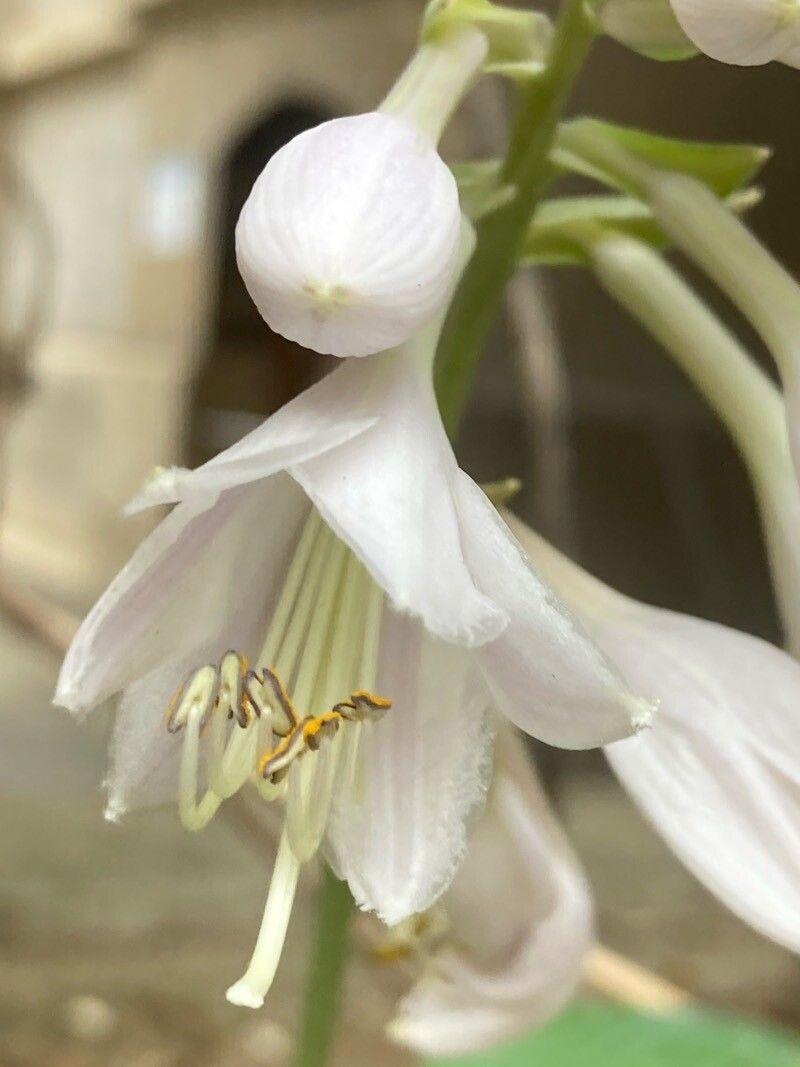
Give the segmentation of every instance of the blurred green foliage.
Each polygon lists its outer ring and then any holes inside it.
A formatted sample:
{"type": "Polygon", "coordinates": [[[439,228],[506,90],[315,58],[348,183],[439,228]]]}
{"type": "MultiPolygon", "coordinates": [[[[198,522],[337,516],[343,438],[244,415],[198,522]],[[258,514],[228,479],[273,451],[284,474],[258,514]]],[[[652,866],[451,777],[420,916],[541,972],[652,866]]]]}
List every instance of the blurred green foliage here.
{"type": "Polygon", "coordinates": [[[694,1012],[683,1012],[667,1017],[646,1015],[624,1008],[583,1001],[575,1005],[546,1028],[512,1044],[487,1052],[435,1062],[452,1067],[800,1067],[800,1043],[781,1031],[764,1029],[732,1018],[694,1012]]]}

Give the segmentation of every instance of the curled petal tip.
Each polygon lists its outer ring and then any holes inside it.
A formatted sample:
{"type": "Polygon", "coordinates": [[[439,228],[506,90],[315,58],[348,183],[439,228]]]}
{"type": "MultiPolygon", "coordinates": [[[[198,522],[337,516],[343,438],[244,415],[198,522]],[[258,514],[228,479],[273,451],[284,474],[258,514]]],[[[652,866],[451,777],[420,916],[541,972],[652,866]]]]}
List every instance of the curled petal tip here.
{"type": "Polygon", "coordinates": [[[110,801],[106,806],[103,812],[103,816],[106,821],[113,824],[119,823],[126,812],[126,809],[118,803],[110,801]]]}
{"type": "Polygon", "coordinates": [[[631,721],[636,733],[650,729],[652,727],[660,706],[660,700],[656,698],[640,698],[635,701],[634,707],[632,708],[631,721]]]}
{"type": "Polygon", "coordinates": [[[57,687],[52,699],[52,705],[65,710],[78,718],[82,718],[89,709],[85,702],[81,699],[80,688],[70,682],[60,682],[57,687]]]}
{"type": "Polygon", "coordinates": [[[179,482],[183,476],[190,473],[186,468],[172,466],[172,467],[156,467],[145,481],[138,493],[126,504],[123,510],[124,515],[130,516],[154,506],[162,504],[175,502],[178,498],[179,482]]]}

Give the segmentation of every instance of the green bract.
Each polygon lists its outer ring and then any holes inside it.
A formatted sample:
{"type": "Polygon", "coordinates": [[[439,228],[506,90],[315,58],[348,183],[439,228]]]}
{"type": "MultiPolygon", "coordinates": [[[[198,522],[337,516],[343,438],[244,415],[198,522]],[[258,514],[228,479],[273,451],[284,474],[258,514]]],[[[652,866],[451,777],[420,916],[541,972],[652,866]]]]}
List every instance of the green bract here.
{"type": "MultiPolygon", "coordinates": [[[[611,231],[636,238],[655,248],[666,248],[672,243],[653,216],[649,205],[637,199],[623,195],[602,194],[560,198],[543,202],[535,213],[521,254],[521,263],[529,264],[566,265],[586,262],[586,243],[601,231],[611,231]]],[[[738,213],[746,212],[760,201],[762,194],[760,189],[753,187],[733,193],[727,200],[728,206],[738,213]]]]}
{"type": "Polygon", "coordinates": [[[423,16],[421,33],[423,42],[435,40],[439,34],[455,25],[471,24],[484,33],[489,42],[489,51],[486,61],[486,69],[501,73],[536,73],[542,69],[551,45],[553,31],[550,19],[542,13],[510,8],[494,4],[487,0],[431,0],[423,16]]]}
{"type": "Polygon", "coordinates": [[[678,171],[701,180],[720,196],[725,197],[750,182],[769,158],[771,150],[763,146],[682,140],[589,118],[579,118],[562,124],[559,128],[551,158],[552,163],[563,170],[578,173],[627,192],[637,192],[626,178],[592,152],[589,147],[589,142],[602,143],[612,148],[620,149],[641,163],[664,170],[678,171]]]}

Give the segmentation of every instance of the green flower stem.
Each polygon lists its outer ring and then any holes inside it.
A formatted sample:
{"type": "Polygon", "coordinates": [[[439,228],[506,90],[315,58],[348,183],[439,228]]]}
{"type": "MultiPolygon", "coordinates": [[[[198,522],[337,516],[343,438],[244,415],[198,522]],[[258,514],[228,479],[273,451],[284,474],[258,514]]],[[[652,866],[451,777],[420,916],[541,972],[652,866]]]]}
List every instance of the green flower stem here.
{"type": "MultiPolygon", "coordinates": [[[[517,189],[512,201],[478,225],[478,246],[458,290],[447,322],[437,365],[437,394],[445,423],[451,433],[456,427],[481,349],[506,282],[514,270],[532,212],[550,177],[548,157],[557,124],[595,34],[583,0],[565,0],[557,27],[547,71],[522,92],[502,179],[517,189]]],[[[317,893],[315,942],[293,1067],[324,1067],[329,1057],[339,1013],[352,899],[346,884],[339,881],[326,869],[317,893]]],[[[428,99],[431,84],[441,82],[453,102],[462,93],[479,61],[479,42],[471,33],[448,39],[446,52],[436,50],[442,44],[424,45],[383,105],[383,110],[406,113],[408,106],[415,110],[423,88],[428,99]]],[[[424,109],[421,119],[435,136],[448,115],[424,109]]]]}
{"type": "Polygon", "coordinates": [[[643,242],[620,235],[603,235],[590,243],[587,250],[590,264],[604,289],[654,336],[681,367],[716,412],[730,433],[748,465],[754,473],[763,473],[783,454],[788,464],[788,452],[782,402],[777,390],[736,339],[670,265],[656,252],[643,242]]]}
{"type": "Polygon", "coordinates": [[[656,219],[675,244],[709,276],[750,321],[763,338],[784,376],[794,376],[796,369],[800,328],[800,288],[789,273],[708,186],[690,175],[655,167],[638,158],[606,136],[600,124],[583,120],[571,124],[563,130],[559,143],[609,172],[626,188],[649,204],[656,219]]]}
{"type": "Polygon", "coordinates": [[[500,181],[516,189],[512,200],[477,224],[477,248],[454,297],[439,347],[436,369],[436,393],[444,422],[451,436],[457,428],[481,351],[508,279],[513,274],[532,213],[551,177],[548,158],[557,126],[596,32],[583,0],[565,0],[557,23],[550,57],[545,71],[522,90],[509,148],[500,181]]]}
{"type": "Polygon", "coordinates": [[[791,457],[781,394],[725,326],[663,258],[644,243],[623,236],[607,235],[587,242],[588,259],[604,289],[662,344],[717,413],[740,452],[754,486],[778,604],[791,648],[800,648],[800,634],[796,621],[797,584],[795,563],[790,546],[794,543],[798,510],[796,478],[791,457]]]}
{"type": "Polygon", "coordinates": [[[341,1004],[343,979],[347,952],[347,931],[353,903],[347,884],[336,879],[325,865],[316,895],[315,907],[316,919],[315,939],[311,957],[311,971],[306,984],[304,1006],[293,1063],[293,1067],[323,1067],[328,1061],[336,1030],[341,1004]]]}
{"type": "Polygon", "coordinates": [[[412,122],[436,144],[447,122],[477,73],[487,54],[488,42],[484,34],[470,25],[451,27],[420,46],[379,108],[382,112],[399,115],[412,122]]]}

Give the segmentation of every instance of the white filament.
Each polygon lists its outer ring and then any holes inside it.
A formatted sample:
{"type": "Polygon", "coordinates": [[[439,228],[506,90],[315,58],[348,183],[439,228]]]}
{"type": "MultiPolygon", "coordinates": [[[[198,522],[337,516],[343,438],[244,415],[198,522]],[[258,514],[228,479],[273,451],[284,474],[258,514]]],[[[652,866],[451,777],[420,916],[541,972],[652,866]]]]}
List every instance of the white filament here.
{"type": "Polygon", "coordinates": [[[226,996],[229,1002],[239,1006],[258,1008],[263,1005],[264,998],[272,983],[283,948],[296,890],[300,865],[289,844],[287,832],[283,832],[269,889],[262,921],[254,951],[245,974],[227,990],[226,996]]]}

